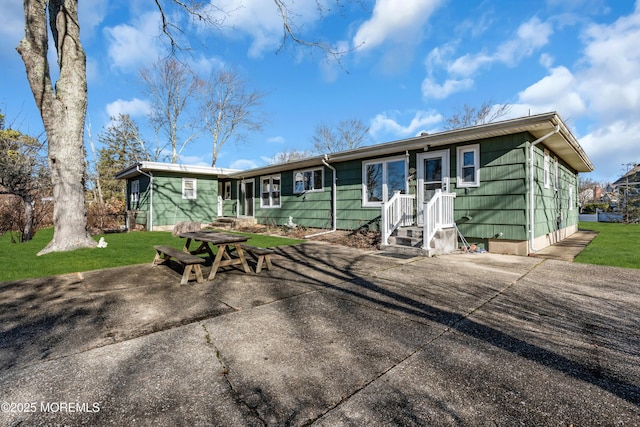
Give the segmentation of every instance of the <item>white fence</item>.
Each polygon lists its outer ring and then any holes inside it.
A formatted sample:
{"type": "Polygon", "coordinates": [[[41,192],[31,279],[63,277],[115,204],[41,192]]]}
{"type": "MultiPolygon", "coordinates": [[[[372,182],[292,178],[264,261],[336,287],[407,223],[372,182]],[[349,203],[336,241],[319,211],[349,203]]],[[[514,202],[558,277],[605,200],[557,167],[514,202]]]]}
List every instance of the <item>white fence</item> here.
{"type": "Polygon", "coordinates": [[[424,221],[423,248],[428,249],[431,241],[435,235],[435,233],[441,229],[455,226],[454,215],[454,205],[455,193],[444,193],[438,189],[435,193],[431,200],[425,203],[424,212],[424,221]]]}
{"type": "Polygon", "coordinates": [[[381,223],[382,245],[388,245],[388,239],[398,227],[414,225],[415,221],[414,205],[415,195],[400,194],[397,190],[390,200],[382,205],[381,223]]]}

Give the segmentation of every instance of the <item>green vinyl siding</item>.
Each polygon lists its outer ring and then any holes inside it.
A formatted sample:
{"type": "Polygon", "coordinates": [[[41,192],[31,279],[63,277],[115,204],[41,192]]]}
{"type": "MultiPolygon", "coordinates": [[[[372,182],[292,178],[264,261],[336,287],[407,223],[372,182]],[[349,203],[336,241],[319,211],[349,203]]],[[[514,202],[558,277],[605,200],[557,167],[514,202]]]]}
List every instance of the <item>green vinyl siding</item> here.
{"type": "Polygon", "coordinates": [[[555,178],[554,153],[550,151],[550,179],[549,188],[545,188],[544,181],[544,152],[547,148],[541,144],[534,148],[534,170],[535,208],[534,223],[535,237],[539,237],[569,226],[578,225],[578,212],[575,202],[577,187],[577,173],[558,158],[558,169],[559,177],[557,190],[554,185],[555,178]],[[573,210],[569,207],[570,192],[569,187],[573,187],[573,210]]]}
{"type": "MultiPolygon", "coordinates": [[[[439,147],[437,151],[447,151],[449,155],[449,191],[456,193],[454,217],[463,235],[477,242],[498,237],[508,240],[527,240],[529,229],[529,172],[528,157],[529,143],[536,138],[527,132],[439,147]],[[458,147],[479,145],[479,186],[458,188],[456,180],[458,147]]],[[[284,225],[292,217],[293,222],[301,226],[326,229],[332,227],[332,189],[333,173],[330,168],[319,166],[307,169],[323,168],[323,178],[322,189],[299,194],[294,193],[294,173],[298,170],[285,170],[279,173],[281,180],[281,207],[261,208],[258,193],[261,176],[254,176],[256,184],[255,205],[255,215],[259,223],[274,225],[284,225]]],[[[544,144],[539,144],[535,149],[535,218],[536,236],[544,235],[557,229],[559,225],[563,227],[577,224],[578,214],[575,203],[577,192],[577,174],[562,161],[558,161],[559,179],[558,191],[554,189],[552,177],[550,188],[544,188],[544,144]],[[569,209],[571,187],[573,187],[573,209],[569,209]]],[[[337,171],[337,228],[353,230],[364,227],[379,231],[381,207],[363,207],[363,164],[372,160],[405,156],[406,151],[382,156],[365,158],[332,164],[337,171]]],[[[409,194],[417,194],[416,182],[417,155],[424,150],[409,151],[409,194]]],[[[232,186],[232,200],[224,201],[224,214],[234,216],[237,209],[237,180],[232,186]]],[[[550,153],[552,169],[554,153],[550,153]]]]}
{"type": "MultiPolygon", "coordinates": [[[[293,222],[299,225],[312,228],[332,228],[332,195],[333,171],[324,166],[324,179],[322,191],[310,191],[299,194],[294,193],[293,183],[295,170],[281,172],[281,208],[262,208],[256,203],[256,218],[259,223],[271,225],[284,225],[292,217],[293,222]]],[[[338,177],[337,196],[337,229],[357,229],[365,225],[377,229],[376,221],[380,216],[380,208],[362,208],[362,168],[362,161],[353,161],[332,165],[336,168],[338,177]]]]}
{"type": "Polygon", "coordinates": [[[470,239],[481,240],[494,238],[502,233],[501,238],[511,240],[527,240],[527,189],[526,142],[531,136],[521,133],[486,140],[474,141],[480,144],[480,183],[479,187],[457,188],[456,183],[457,158],[455,149],[450,149],[451,157],[451,191],[456,193],[454,217],[462,234],[470,239]]]}
{"type": "Polygon", "coordinates": [[[153,179],[153,226],[160,226],[173,225],[181,221],[188,221],[211,222],[217,218],[217,178],[208,176],[183,175],[173,174],[161,174],[155,173],[153,179]],[[182,195],[182,186],[183,178],[196,178],[196,199],[184,199],[182,195]]]}

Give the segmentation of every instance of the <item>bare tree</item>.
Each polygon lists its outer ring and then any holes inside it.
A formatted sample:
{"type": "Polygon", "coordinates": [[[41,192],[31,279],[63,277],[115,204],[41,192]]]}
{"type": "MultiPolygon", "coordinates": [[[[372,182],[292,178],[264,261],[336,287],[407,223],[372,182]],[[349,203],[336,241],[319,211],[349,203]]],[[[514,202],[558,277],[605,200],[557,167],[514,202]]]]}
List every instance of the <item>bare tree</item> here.
{"type": "Polygon", "coordinates": [[[201,104],[204,126],[211,136],[212,140],[212,160],[211,167],[215,166],[220,149],[233,136],[238,141],[244,140],[246,136],[244,132],[257,131],[261,130],[264,121],[258,109],[264,96],[261,92],[247,89],[247,84],[234,70],[219,70],[212,73],[207,83],[202,86],[201,95],[201,104]]]}
{"type": "Polygon", "coordinates": [[[291,150],[279,153],[274,156],[270,163],[273,164],[281,164],[304,159],[312,156],[312,153],[304,150],[300,151],[296,149],[291,149],[291,150]]]}
{"type": "Polygon", "coordinates": [[[196,101],[196,95],[202,84],[195,73],[185,64],[172,57],[159,60],[150,68],[145,68],[140,71],[140,76],[144,84],[144,92],[151,100],[151,107],[150,120],[155,128],[159,129],[167,138],[171,147],[171,162],[176,163],[181,153],[190,141],[194,139],[198,133],[197,119],[193,116],[189,117],[189,109],[196,101]]]}
{"type": "Polygon", "coordinates": [[[369,129],[370,128],[358,119],[341,120],[335,130],[324,124],[316,126],[316,133],[312,138],[315,151],[320,154],[331,153],[353,149],[362,145],[366,140],[369,129]]]}
{"type": "Polygon", "coordinates": [[[509,104],[504,104],[494,105],[493,101],[490,100],[485,102],[479,107],[472,106],[465,104],[452,113],[451,116],[444,118],[444,128],[448,130],[470,127],[494,122],[510,113],[511,107],[509,104]]]}
{"type": "MultiPolygon", "coordinates": [[[[54,233],[52,241],[39,254],[96,246],[87,229],[84,176],[85,169],[84,128],[87,106],[86,56],[81,42],[78,15],[78,0],[23,0],[25,19],[25,35],[16,48],[24,62],[28,81],[43,122],[48,144],[48,157],[54,201],[54,233]],[[54,88],[48,58],[49,30],[52,36],[59,72],[54,88]]],[[[221,24],[209,18],[205,12],[210,7],[216,8],[216,3],[203,2],[199,0],[154,0],[161,13],[163,31],[171,41],[172,47],[176,46],[173,30],[180,30],[168,18],[165,8],[169,4],[194,18],[214,26],[221,24]]],[[[343,53],[321,43],[308,43],[296,37],[290,18],[290,13],[283,0],[274,0],[274,6],[283,19],[283,45],[288,37],[297,43],[326,50],[338,60],[343,53]]]]}
{"type": "Polygon", "coordinates": [[[0,194],[9,194],[15,196],[22,204],[21,224],[11,224],[21,227],[21,242],[31,241],[36,229],[36,222],[35,207],[38,197],[43,189],[47,188],[49,180],[46,156],[44,154],[44,143],[33,137],[24,134],[16,130],[4,128],[4,117],[0,112],[0,194]]]}

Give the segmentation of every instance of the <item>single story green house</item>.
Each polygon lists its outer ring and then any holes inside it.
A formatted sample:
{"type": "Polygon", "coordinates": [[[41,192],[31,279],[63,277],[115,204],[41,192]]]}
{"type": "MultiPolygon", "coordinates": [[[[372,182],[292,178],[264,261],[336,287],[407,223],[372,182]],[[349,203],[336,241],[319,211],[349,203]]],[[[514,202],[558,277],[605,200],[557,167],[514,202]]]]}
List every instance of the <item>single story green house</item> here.
{"type": "Polygon", "coordinates": [[[218,195],[221,194],[219,177],[227,176],[237,170],[178,164],[174,164],[155,162],[139,162],[118,172],[115,177],[119,179],[126,179],[127,229],[132,230],[138,228],[157,231],[171,230],[176,223],[184,221],[210,222],[217,217],[222,215],[221,206],[218,202],[218,195]]]}
{"type": "Polygon", "coordinates": [[[563,239],[577,231],[578,219],[577,201],[579,172],[591,172],[595,167],[557,112],[542,114],[431,134],[242,171],[214,168],[142,162],[119,172],[117,178],[127,179],[127,205],[129,210],[147,218],[147,228],[156,230],[186,220],[210,223],[221,217],[253,218],[258,224],[283,225],[290,221],[300,226],[331,231],[367,228],[381,231],[383,246],[394,246],[403,229],[418,229],[418,243],[414,238],[410,245],[420,247],[428,253],[440,231],[449,229],[456,240],[459,231],[466,239],[494,252],[527,255],[563,239]]]}

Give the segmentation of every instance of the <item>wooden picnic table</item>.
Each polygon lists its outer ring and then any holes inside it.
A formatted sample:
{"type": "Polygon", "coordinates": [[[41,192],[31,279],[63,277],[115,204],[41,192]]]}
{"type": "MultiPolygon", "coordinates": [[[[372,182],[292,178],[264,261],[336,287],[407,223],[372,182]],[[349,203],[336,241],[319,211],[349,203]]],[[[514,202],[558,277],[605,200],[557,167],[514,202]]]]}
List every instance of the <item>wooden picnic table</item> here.
{"type": "Polygon", "coordinates": [[[250,273],[251,270],[247,262],[241,245],[248,240],[248,236],[237,235],[211,231],[194,231],[181,233],[178,236],[187,239],[183,250],[194,255],[198,254],[207,253],[213,261],[211,271],[207,280],[213,280],[219,268],[228,266],[241,265],[246,273],[250,273]],[[190,244],[195,241],[200,243],[198,247],[194,250],[190,250],[190,244]],[[231,249],[235,249],[236,256],[231,256],[231,249]],[[218,248],[217,253],[213,253],[213,245],[218,248]]]}

